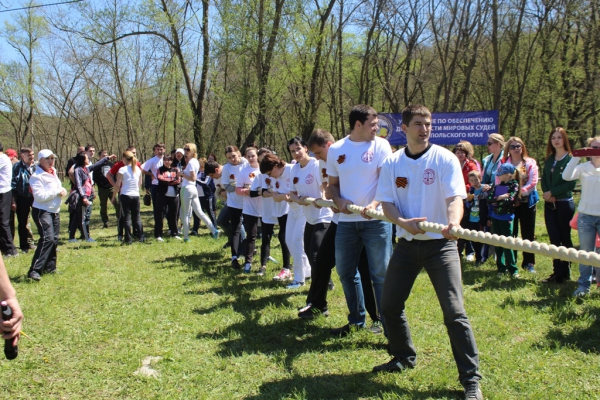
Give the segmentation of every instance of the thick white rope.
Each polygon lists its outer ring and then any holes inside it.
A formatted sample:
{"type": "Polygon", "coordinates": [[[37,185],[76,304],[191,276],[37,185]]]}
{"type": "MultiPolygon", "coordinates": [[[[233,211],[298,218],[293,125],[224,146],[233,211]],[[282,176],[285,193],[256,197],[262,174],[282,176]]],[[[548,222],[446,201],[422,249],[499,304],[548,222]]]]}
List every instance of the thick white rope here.
{"type": "MultiPolygon", "coordinates": [[[[548,257],[596,267],[600,267],[600,255],[594,252],[588,252],[562,246],[558,247],[554,245],[510,237],[501,236],[487,232],[477,231],[454,227],[450,232],[456,237],[472,241],[479,242],[510,249],[543,255],[548,257]]],[[[419,227],[425,231],[439,233],[446,227],[444,225],[425,221],[419,223],[419,227]]],[[[382,212],[373,210],[367,210],[366,214],[371,217],[380,220],[391,222],[382,212]]],[[[319,199],[315,202],[318,206],[325,207],[337,208],[334,202],[330,200],[319,199]]],[[[348,211],[353,213],[360,214],[364,208],[353,204],[347,207],[348,211]]],[[[314,198],[302,197],[307,205],[312,204],[315,200],[314,198]]]]}

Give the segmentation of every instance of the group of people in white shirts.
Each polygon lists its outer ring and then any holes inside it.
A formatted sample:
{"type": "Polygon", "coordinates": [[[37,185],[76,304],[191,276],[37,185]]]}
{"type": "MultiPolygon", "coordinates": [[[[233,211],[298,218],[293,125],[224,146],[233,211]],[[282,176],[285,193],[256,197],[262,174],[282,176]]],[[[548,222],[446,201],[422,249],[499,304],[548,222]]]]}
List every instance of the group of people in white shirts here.
{"type": "Polygon", "coordinates": [[[366,104],[352,107],[349,118],[351,133],[337,142],[328,131],[316,129],[306,144],[299,136],[289,140],[288,147],[296,163],[290,165],[267,149],[247,148],[243,158],[236,146],[226,148],[228,163],[222,166],[210,161],[205,164],[205,173],[218,183],[217,192],[227,203],[219,215],[230,220],[230,241],[232,266],[247,273],[252,271],[258,219],[262,219],[261,267],[255,272],[265,274],[273,224],[279,223],[284,267],[273,279],[290,282],[286,287],[293,289],[303,286],[311,278],[305,307],[299,310],[299,318],[311,318],[329,314],[326,298],[332,267],[338,272],[348,308],[348,324],[330,331],[334,336],[345,336],[366,327],[365,291],[372,290],[377,312],[389,342],[390,361],[372,368],[374,372],[400,372],[415,367],[417,359],[404,309],[405,302],[420,271],[425,268],[438,296],[466,399],[481,399],[478,351],[472,329],[464,309],[460,264],[456,241],[450,230],[460,224],[466,191],[459,162],[450,151],[430,143],[431,114],[425,106],[413,105],[404,109],[402,128],[407,137],[408,146],[393,154],[387,139],[377,137],[378,121],[376,110],[366,104]],[[397,225],[398,244],[392,254],[391,223],[370,218],[365,211],[379,209],[397,225]],[[417,224],[423,219],[448,226],[439,234],[422,231],[417,224]],[[337,208],[320,208],[306,198],[332,199],[337,208]],[[369,280],[366,285],[360,280],[359,267],[361,257],[368,264],[369,280]],[[362,214],[354,214],[346,209],[351,203],[364,207],[362,214]],[[247,235],[245,241],[239,241],[242,222],[247,235]],[[290,254],[293,259],[293,273],[291,269],[290,254]]]}

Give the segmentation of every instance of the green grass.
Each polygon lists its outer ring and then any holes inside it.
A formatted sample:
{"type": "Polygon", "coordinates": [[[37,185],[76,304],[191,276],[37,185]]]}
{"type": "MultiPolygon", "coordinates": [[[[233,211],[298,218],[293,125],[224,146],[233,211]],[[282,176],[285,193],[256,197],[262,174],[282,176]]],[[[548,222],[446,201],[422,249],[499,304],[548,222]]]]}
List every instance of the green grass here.
{"type": "MultiPolygon", "coordinates": [[[[63,232],[58,258],[59,275],[45,276],[39,284],[24,279],[32,254],[5,261],[25,314],[24,330],[32,339],[22,338],[18,360],[0,360],[1,397],[48,399],[233,399],[364,399],[455,399],[463,396],[439,306],[426,274],[420,274],[406,307],[418,353],[418,367],[403,374],[371,374],[372,366],[389,360],[385,350],[385,338],[362,331],[342,339],[330,338],[327,329],[345,324],[347,313],[343,293],[335,273],[336,289],[329,294],[331,317],[308,322],[297,319],[296,308],[304,304],[307,288],[290,292],[270,279],[279,267],[270,263],[269,274],[262,278],[237,274],[228,267],[228,251],[220,249],[226,239],[210,240],[206,228],[188,244],[174,241],[118,246],[115,229],[100,230],[98,211],[94,209],[92,233],[98,244],[66,244],[67,213],[63,213],[63,232]],[[154,367],[162,374],[156,379],[133,375],[147,355],[164,357],[154,367]]],[[[595,292],[581,301],[569,297],[576,283],[546,286],[538,282],[552,271],[550,259],[537,258],[538,275],[525,275],[519,280],[498,279],[491,261],[479,269],[467,263],[464,273],[466,305],[480,351],[483,393],[488,399],[599,399],[600,329],[600,295],[595,292]]],[[[546,241],[542,212],[538,214],[538,240],[546,241]]],[[[147,233],[151,237],[149,207],[142,210],[147,233]]],[[[278,246],[272,254],[281,261],[278,246]]],[[[572,266],[573,278],[578,277],[578,269],[572,266]]]]}

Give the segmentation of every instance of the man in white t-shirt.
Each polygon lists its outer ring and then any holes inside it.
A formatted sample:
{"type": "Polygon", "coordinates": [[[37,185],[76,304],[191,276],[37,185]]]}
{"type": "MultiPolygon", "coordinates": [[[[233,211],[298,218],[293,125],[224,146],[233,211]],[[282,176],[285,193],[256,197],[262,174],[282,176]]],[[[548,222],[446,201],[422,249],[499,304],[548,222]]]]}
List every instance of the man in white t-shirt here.
{"type": "Polygon", "coordinates": [[[0,142],[0,252],[6,257],[13,257],[19,255],[14,245],[12,234],[10,227],[10,218],[12,202],[12,189],[11,184],[12,180],[13,166],[10,159],[4,152],[3,146],[0,142]]]}
{"type": "Polygon", "coordinates": [[[161,210],[157,205],[158,185],[158,169],[163,166],[163,159],[165,151],[165,145],[162,143],[156,143],[153,147],[154,156],[143,164],[142,169],[143,174],[152,178],[150,190],[151,194],[153,210],[153,215],[156,226],[158,219],[164,219],[165,213],[164,209],[161,210]]]}
{"type": "Polygon", "coordinates": [[[387,363],[374,367],[373,371],[398,372],[416,366],[416,350],[413,344],[405,312],[405,304],[414,283],[421,270],[425,268],[437,294],[450,340],[461,384],[465,387],[465,399],[483,399],[478,383],[480,379],[478,351],[473,333],[464,308],[462,288],[460,263],[455,236],[450,233],[450,228],[459,226],[463,213],[463,200],[467,197],[459,161],[450,151],[429,142],[431,130],[431,114],[425,106],[414,105],[406,108],[402,114],[402,128],[407,138],[407,147],[396,152],[383,163],[375,198],[381,202],[383,211],[388,218],[399,226],[397,234],[399,240],[388,266],[383,292],[381,307],[388,335],[389,351],[393,358],[387,363]],[[441,234],[426,232],[419,227],[418,222],[425,221],[447,225],[441,234]]]}
{"type": "Polygon", "coordinates": [[[363,212],[361,215],[350,213],[347,209],[347,205],[354,204],[370,209],[377,209],[380,203],[374,199],[382,163],[392,152],[387,140],[377,137],[378,123],[377,113],[372,107],[365,105],[357,105],[352,108],[349,117],[351,134],[330,146],[327,158],[327,172],[329,176],[328,197],[334,201],[340,213],[335,242],[336,269],[340,277],[349,311],[348,324],[340,328],[331,330],[332,335],[346,336],[352,327],[364,328],[366,315],[363,291],[358,268],[359,257],[364,246],[366,250],[370,273],[374,290],[377,309],[381,310],[380,305],[386,271],[391,252],[391,223],[372,219],[363,212]]]}

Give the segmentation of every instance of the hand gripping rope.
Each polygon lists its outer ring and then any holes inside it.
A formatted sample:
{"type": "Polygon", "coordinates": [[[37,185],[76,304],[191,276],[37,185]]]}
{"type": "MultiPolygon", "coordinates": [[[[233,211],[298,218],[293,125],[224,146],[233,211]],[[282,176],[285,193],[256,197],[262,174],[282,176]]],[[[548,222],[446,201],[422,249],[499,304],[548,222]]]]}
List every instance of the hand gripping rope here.
{"type": "MultiPolygon", "coordinates": [[[[543,255],[548,257],[596,267],[600,267],[600,255],[594,252],[588,252],[562,246],[558,247],[554,245],[510,237],[501,236],[487,232],[477,231],[455,227],[450,231],[454,236],[467,240],[479,242],[510,249],[543,255]]],[[[441,224],[424,221],[419,223],[419,227],[425,231],[437,233],[441,233],[445,226],[441,224]]],[[[391,222],[381,211],[368,210],[366,214],[373,218],[384,221],[391,222]]],[[[337,208],[334,202],[330,200],[317,199],[316,202],[317,206],[326,207],[337,208]]],[[[358,214],[362,213],[363,207],[352,204],[347,207],[348,211],[358,214]]],[[[302,197],[307,205],[312,204],[315,200],[314,198],[302,197]]]]}

